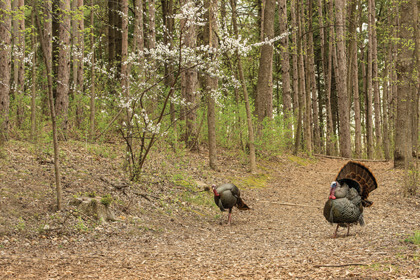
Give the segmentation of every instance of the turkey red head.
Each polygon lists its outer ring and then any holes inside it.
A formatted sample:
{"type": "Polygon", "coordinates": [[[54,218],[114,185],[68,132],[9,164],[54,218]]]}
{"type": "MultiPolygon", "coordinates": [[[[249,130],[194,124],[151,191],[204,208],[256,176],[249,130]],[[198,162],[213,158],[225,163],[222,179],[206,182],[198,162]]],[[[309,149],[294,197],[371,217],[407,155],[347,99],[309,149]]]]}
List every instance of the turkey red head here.
{"type": "Polygon", "coordinates": [[[337,187],[340,184],[336,181],[334,181],[331,183],[330,190],[329,199],[336,199],[335,195],[335,191],[337,187]]]}
{"type": "Polygon", "coordinates": [[[216,185],[213,184],[212,187],[213,192],[215,196],[219,196],[221,195],[217,192],[216,188],[217,189],[216,185]]]}

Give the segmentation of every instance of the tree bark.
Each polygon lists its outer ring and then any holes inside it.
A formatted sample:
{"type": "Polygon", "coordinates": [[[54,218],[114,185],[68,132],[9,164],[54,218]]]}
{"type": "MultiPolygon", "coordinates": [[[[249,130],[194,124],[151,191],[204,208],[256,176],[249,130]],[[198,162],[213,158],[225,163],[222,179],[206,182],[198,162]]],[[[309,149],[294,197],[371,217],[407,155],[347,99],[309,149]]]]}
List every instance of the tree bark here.
{"type": "Polygon", "coordinates": [[[293,109],[294,121],[295,125],[297,123],[299,106],[299,101],[298,92],[299,94],[298,86],[299,82],[298,81],[298,65],[297,42],[297,33],[296,31],[298,27],[297,25],[296,12],[296,5],[297,1],[296,0],[292,0],[290,7],[291,13],[292,29],[295,30],[291,35],[292,35],[292,44],[291,49],[293,50],[292,53],[292,59],[293,83],[292,81],[293,89],[293,109]]]}
{"type": "Polygon", "coordinates": [[[333,130],[332,107],[331,97],[332,87],[332,73],[333,65],[332,61],[333,53],[333,40],[334,36],[333,17],[334,19],[333,10],[333,1],[330,1],[328,8],[328,18],[330,19],[328,23],[329,27],[329,37],[328,41],[326,39],[325,46],[328,42],[328,54],[326,56],[327,61],[326,74],[325,73],[326,79],[325,83],[326,91],[326,117],[327,121],[326,138],[326,155],[334,155],[334,146],[332,141],[334,133],[333,130]]]}
{"type": "MultiPolygon", "coordinates": [[[[294,154],[296,155],[299,151],[301,145],[302,131],[303,119],[306,106],[305,92],[306,92],[304,64],[304,55],[303,38],[302,21],[302,17],[300,13],[301,9],[301,5],[298,5],[302,2],[298,2],[297,9],[297,18],[298,38],[297,42],[298,62],[298,89],[299,105],[298,114],[297,127],[295,137],[295,147],[294,154]]],[[[307,139],[305,132],[305,139],[307,139]]]]}
{"type": "Polygon", "coordinates": [[[53,95],[53,86],[52,59],[52,36],[52,7],[50,1],[48,1],[41,3],[43,5],[43,25],[38,17],[37,20],[38,31],[40,39],[41,47],[43,54],[44,61],[47,73],[48,87],[48,98],[50,110],[50,114],[52,125],[53,137],[54,159],[55,182],[56,184],[57,211],[62,209],[62,192],[60,176],[59,153],[59,146],[57,132],[56,114],[53,95]]]}
{"type": "Polygon", "coordinates": [[[57,79],[56,102],[56,113],[61,122],[62,134],[65,139],[66,137],[68,126],[68,118],[69,98],[70,64],[70,52],[69,48],[70,44],[70,36],[69,32],[70,28],[70,0],[59,0],[59,37],[58,66],[57,79]]]}
{"type": "MultiPolygon", "coordinates": [[[[385,62],[383,78],[383,99],[382,103],[383,107],[382,111],[383,113],[383,123],[382,121],[383,129],[383,139],[384,155],[386,160],[390,160],[391,156],[390,155],[390,138],[389,131],[388,126],[389,128],[389,123],[388,110],[389,106],[388,102],[389,98],[389,67],[390,61],[388,60],[390,56],[389,55],[385,58],[385,62]]],[[[389,44],[386,49],[388,52],[388,54],[391,53],[391,48],[390,44],[389,44]]]]}
{"type": "MultiPolygon", "coordinates": [[[[187,104],[184,109],[181,118],[185,119],[186,126],[186,130],[183,137],[187,148],[193,150],[198,150],[197,131],[197,109],[199,102],[197,95],[198,81],[198,74],[196,69],[191,65],[186,65],[187,68],[181,73],[181,96],[186,100],[187,104]]],[[[197,45],[196,38],[196,26],[192,24],[187,25],[186,20],[183,20],[182,27],[184,34],[184,47],[194,49],[197,45]]],[[[185,0],[181,3],[184,5],[188,4],[195,6],[194,1],[189,0],[185,0]]],[[[209,44],[209,41],[204,43],[209,44]]]]}
{"type": "Polygon", "coordinates": [[[300,66],[301,76],[302,74],[301,80],[303,103],[302,109],[304,114],[303,126],[304,130],[304,149],[307,154],[310,155],[312,154],[312,141],[311,100],[311,72],[308,51],[307,42],[309,41],[307,37],[308,35],[305,26],[305,8],[302,2],[299,2],[298,10],[300,15],[298,25],[299,23],[299,38],[301,38],[300,45],[300,59],[302,60],[300,66]]]}
{"type": "Polygon", "coordinates": [[[350,54],[351,71],[348,75],[351,77],[349,85],[349,94],[353,92],[354,111],[355,133],[355,158],[361,158],[362,152],[361,131],[361,119],[360,100],[359,91],[358,68],[358,64],[357,33],[357,27],[356,23],[357,21],[356,6],[360,6],[360,1],[353,1],[351,4],[350,27],[349,33],[351,37],[350,44],[350,48],[349,52],[350,54]]]}
{"type": "MultiPolygon", "coordinates": [[[[272,102],[273,90],[272,74],[273,54],[273,43],[265,43],[261,48],[261,53],[259,62],[259,66],[257,86],[256,107],[256,114],[257,114],[260,125],[267,116],[270,120],[273,116],[273,106],[272,102]]],[[[274,36],[274,22],[275,0],[266,0],[266,3],[264,7],[264,26],[263,28],[264,40],[271,40],[274,36]]]]}
{"type": "MultiPolygon", "coordinates": [[[[172,50],[173,45],[173,41],[172,36],[174,29],[173,10],[174,0],[161,0],[162,6],[162,12],[163,22],[165,29],[164,33],[164,38],[163,38],[165,45],[169,45],[172,50]]],[[[174,68],[171,62],[167,63],[165,61],[165,86],[169,89],[174,83],[174,68]]],[[[170,117],[171,123],[176,125],[173,125],[173,133],[175,138],[174,145],[177,146],[177,134],[178,134],[176,122],[176,111],[174,102],[170,102],[170,117]]]]}
{"type": "Polygon", "coordinates": [[[154,49],[156,46],[156,23],[155,18],[156,14],[155,5],[155,0],[148,0],[149,6],[149,32],[148,45],[149,49],[154,49]]]}
{"type": "MultiPolygon", "coordinates": [[[[36,42],[37,44],[36,37],[36,33],[33,29],[31,33],[32,41],[32,48],[33,52],[32,61],[32,70],[31,68],[32,73],[31,96],[31,139],[32,143],[36,143],[37,139],[36,118],[36,110],[37,112],[36,103],[36,87],[37,83],[36,78],[36,66],[37,62],[36,55],[37,51],[36,42]]],[[[31,24],[32,26],[36,26],[35,19],[36,5],[36,1],[33,1],[32,5],[31,18],[31,24]]]]}
{"type": "MultiPolygon", "coordinates": [[[[419,145],[418,141],[419,137],[420,121],[419,123],[420,117],[419,113],[420,101],[420,77],[419,73],[420,69],[420,29],[419,31],[420,23],[419,15],[420,1],[412,1],[412,7],[414,14],[413,20],[414,22],[414,26],[415,52],[415,65],[414,65],[417,76],[414,76],[414,84],[415,88],[412,92],[412,118],[412,144],[413,154],[415,154],[417,159],[416,164],[417,168],[419,165],[419,145]]],[[[417,178],[419,178],[419,174],[417,174],[417,178]]]]}
{"type": "MultiPolygon", "coordinates": [[[[144,30],[143,26],[144,22],[143,15],[143,0],[134,0],[135,13],[134,34],[134,45],[135,45],[134,49],[138,52],[143,52],[144,50],[144,30]]],[[[139,56],[139,62],[141,66],[143,61],[142,57],[144,56],[139,56]]],[[[143,69],[139,69],[141,73],[141,71],[143,69]]]]}
{"type": "Polygon", "coordinates": [[[24,119],[24,109],[25,107],[23,103],[24,87],[24,70],[25,48],[25,25],[24,4],[24,0],[13,0],[13,9],[15,13],[13,21],[13,57],[14,71],[13,94],[16,102],[16,126],[20,129],[24,119]]]}
{"type": "Polygon", "coordinates": [[[340,126],[339,133],[340,153],[342,157],[351,157],[351,139],[350,132],[349,109],[348,105],[349,101],[347,90],[347,82],[346,78],[347,76],[346,65],[345,40],[345,29],[344,31],[345,24],[344,20],[345,4],[345,0],[336,0],[337,39],[337,56],[338,72],[336,76],[337,81],[338,97],[338,103],[340,126]]]}
{"type": "MultiPolygon", "coordinates": [[[[90,101],[90,118],[89,125],[90,123],[89,135],[89,139],[92,143],[93,142],[95,137],[95,123],[96,105],[95,101],[96,97],[95,78],[95,62],[96,64],[95,57],[95,38],[93,30],[91,31],[90,42],[91,50],[92,54],[91,59],[91,68],[90,101]]],[[[94,29],[94,0],[91,0],[90,23],[90,28],[94,29]]]]}
{"type": "MultiPolygon", "coordinates": [[[[239,75],[242,87],[244,98],[246,110],[247,118],[248,132],[249,152],[250,152],[249,156],[250,162],[250,172],[253,173],[256,171],[255,143],[252,119],[252,115],[251,111],[246,83],[243,72],[242,63],[238,50],[236,49],[235,53],[237,58],[238,68],[239,75]]],[[[236,16],[236,0],[231,0],[232,14],[232,20],[235,38],[238,38],[238,32],[236,16]]]]}
{"type": "Polygon", "coordinates": [[[76,124],[79,129],[82,124],[84,117],[84,108],[82,100],[84,93],[84,65],[83,61],[84,59],[84,13],[83,15],[84,9],[83,10],[84,0],[72,0],[77,2],[77,13],[79,18],[77,21],[77,35],[78,39],[77,54],[77,81],[75,85],[75,92],[77,96],[76,100],[79,100],[76,107],[76,118],[77,120],[76,124]]]}
{"type": "MultiPolygon", "coordinates": [[[[206,87],[208,102],[208,127],[209,149],[209,166],[214,170],[218,170],[217,161],[216,138],[216,112],[215,99],[212,93],[218,89],[218,79],[207,74],[206,79],[206,87]]],[[[212,49],[212,48],[217,49],[218,47],[218,40],[216,35],[218,31],[216,17],[217,19],[218,1],[216,0],[207,0],[206,4],[208,5],[208,24],[207,26],[208,32],[207,36],[209,48],[212,49]]],[[[214,56],[213,59],[217,59],[214,56]]]]}
{"type": "Polygon", "coordinates": [[[410,167],[412,160],[412,121],[413,107],[411,103],[413,101],[412,97],[416,87],[412,79],[414,72],[414,62],[413,57],[415,57],[414,49],[409,46],[409,42],[412,42],[415,37],[413,33],[415,26],[414,12],[411,0],[411,1],[400,2],[399,7],[400,22],[399,27],[398,55],[397,66],[398,88],[396,126],[394,160],[394,167],[397,168],[410,167]]]}
{"type": "Polygon", "coordinates": [[[372,17],[371,18],[372,10],[371,0],[368,0],[368,32],[369,36],[368,45],[368,49],[367,72],[367,80],[366,103],[366,124],[367,136],[366,134],[367,142],[367,155],[369,159],[373,159],[373,153],[374,149],[373,144],[373,133],[372,110],[372,94],[373,84],[372,77],[373,71],[372,73],[373,65],[373,29],[372,31],[373,26],[372,17]]]}
{"type": "MultiPolygon", "coordinates": [[[[327,66],[326,59],[327,61],[326,53],[327,55],[326,46],[324,25],[323,10],[323,4],[322,0],[318,0],[318,9],[319,31],[320,37],[319,44],[320,42],[321,60],[322,69],[324,80],[324,88],[322,91],[321,84],[320,80],[322,79],[318,78],[318,87],[319,97],[326,96],[327,79],[326,74],[327,76],[327,66]]],[[[324,144],[323,133],[324,130],[322,112],[324,103],[322,102],[323,98],[320,98],[319,113],[321,117],[321,141],[320,143],[323,151],[324,144]]],[[[325,108],[327,104],[325,97],[325,108]]],[[[319,75],[322,72],[318,70],[319,75]]],[[[326,117],[328,123],[328,114],[326,117]]],[[[319,70],[319,63],[318,68],[319,70]]]]}
{"type": "Polygon", "coordinates": [[[291,86],[290,83],[290,73],[289,44],[288,40],[287,27],[287,0],[279,0],[279,13],[280,17],[279,24],[280,34],[286,34],[280,41],[281,45],[281,67],[283,90],[282,94],[283,104],[283,111],[286,131],[285,136],[287,142],[287,146],[290,147],[292,146],[293,137],[292,122],[293,118],[292,111],[291,86]]]}
{"type": "Polygon", "coordinates": [[[10,97],[9,99],[10,90],[10,83],[11,61],[11,51],[10,47],[11,43],[11,36],[10,32],[11,28],[11,18],[10,14],[11,6],[11,0],[5,0],[0,2],[0,147],[8,138],[9,117],[10,97]]]}
{"type": "Polygon", "coordinates": [[[116,40],[115,36],[116,32],[115,27],[116,29],[116,5],[117,7],[116,1],[108,1],[108,23],[109,21],[108,30],[108,65],[110,69],[114,64],[116,59],[116,40]]]}
{"type": "Polygon", "coordinates": [[[309,5],[308,9],[309,9],[308,15],[309,21],[309,29],[308,34],[309,38],[308,42],[309,64],[309,71],[311,91],[312,103],[312,120],[313,128],[312,126],[313,132],[313,145],[315,152],[319,153],[321,145],[320,140],[320,128],[319,124],[320,120],[318,113],[318,93],[316,84],[315,67],[314,57],[315,57],[314,49],[313,26],[312,22],[313,12],[312,13],[313,7],[313,0],[309,0],[309,5]]]}
{"type": "Polygon", "coordinates": [[[373,90],[374,96],[375,125],[376,151],[375,153],[377,157],[381,158],[383,149],[381,149],[382,143],[382,136],[381,129],[382,131],[381,120],[381,103],[379,89],[379,80],[378,65],[377,46],[376,23],[376,15],[375,0],[370,0],[371,10],[371,15],[370,13],[372,28],[372,62],[373,62],[372,69],[373,90]]]}

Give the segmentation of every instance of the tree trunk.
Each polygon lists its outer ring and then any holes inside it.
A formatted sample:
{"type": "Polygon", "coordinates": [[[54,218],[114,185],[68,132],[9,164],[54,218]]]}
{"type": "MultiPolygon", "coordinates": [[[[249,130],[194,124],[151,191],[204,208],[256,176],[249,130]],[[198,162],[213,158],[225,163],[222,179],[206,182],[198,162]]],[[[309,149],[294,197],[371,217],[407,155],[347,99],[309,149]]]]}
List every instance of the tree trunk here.
{"type": "MultiPolygon", "coordinates": [[[[95,121],[96,107],[95,98],[96,100],[95,77],[95,38],[93,30],[91,32],[90,40],[92,56],[91,57],[91,72],[90,99],[90,120],[89,139],[92,143],[94,141],[95,133],[95,121]]],[[[90,23],[90,28],[94,28],[94,0],[91,0],[90,23]]]]}
{"type": "MultiPolygon", "coordinates": [[[[108,1],[108,23],[109,21],[108,30],[108,60],[109,68],[110,68],[114,65],[116,58],[116,40],[115,36],[116,32],[115,27],[116,29],[116,8],[117,6],[116,1],[108,1]]],[[[76,1],[78,0],[73,0],[76,1]]]]}
{"type": "MultiPolygon", "coordinates": [[[[272,102],[273,90],[272,74],[273,54],[273,43],[265,43],[261,48],[261,54],[259,62],[258,80],[257,85],[256,108],[256,114],[257,114],[260,125],[267,116],[270,120],[273,116],[273,106],[272,102]]],[[[264,25],[263,30],[264,36],[264,40],[269,40],[273,39],[274,35],[274,22],[275,0],[266,0],[266,4],[264,8],[264,25]]]]}
{"type": "MultiPolygon", "coordinates": [[[[391,156],[390,155],[390,138],[388,126],[389,124],[388,110],[389,106],[388,102],[389,98],[389,67],[390,61],[388,60],[390,56],[388,55],[385,59],[385,64],[383,78],[383,99],[382,103],[383,107],[383,124],[382,122],[383,128],[383,139],[384,155],[386,160],[390,160],[391,156]]],[[[391,53],[391,48],[390,44],[389,44],[386,49],[388,52],[388,54],[391,53]]]]}
{"type": "Polygon", "coordinates": [[[77,54],[77,81],[75,85],[75,91],[77,104],[76,107],[76,124],[78,128],[80,128],[84,118],[84,108],[82,99],[84,94],[84,62],[83,64],[84,56],[84,14],[83,4],[84,6],[83,0],[72,0],[77,2],[77,14],[79,18],[77,21],[76,36],[78,37],[77,54]]]}
{"type": "Polygon", "coordinates": [[[331,97],[332,85],[332,73],[333,65],[332,61],[333,53],[333,41],[334,35],[333,20],[333,1],[330,1],[328,8],[328,18],[330,19],[328,23],[329,27],[329,37],[328,42],[325,38],[326,41],[324,45],[327,45],[327,41],[328,43],[328,54],[326,54],[327,64],[326,70],[324,70],[326,79],[325,83],[326,91],[326,117],[327,121],[326,138],[326,155],[334,155],[334,146],[332,141],[334,133],[333,130],[332,107],[331,97]]]}
{"type": "Polygon", "coordinates": [[[315,69],[315,64],[314,59],[315,55],[314,50],[314,38],[312,20],[313,14],[312,9],[313,11],[313,0],[310,0],[309,5],[309,32],[308,34],[309,38],[308,42],[309,46],[309,59],[310,81],[312,97],[312,111],[313,117],[312,115],[313,133],[313,144],[315,152],[319,153],[321,148],[320,137],[320,119],[318,113],[319,112],[318,107],[318,96],[319,92],[317,91],[315,69]]]}
{"type": "MultiPolygon", "coordinates": [[[[143,52],[144,50],[144,30],[143,26],[144,22],[143,15],[143,0],[134,0],[135,12],[134,34],[134,43],[135,47],[134,48],[136,52],[143,52]]],[[[140,65],[142,65],[143,60],[141,55],[139,59],[140,65]]],[[[143,69],[139,69],[140,71],[143,69]]]]}
{"type": "Polygon", "coordinates": [[[357,37],[357,29],[356,20],[357,22],[356,6],[360,6],[360,1],[353,1],[351,4],[350,27],[349,33],[351,37],[350,44],[350,49],[349,51],[350,55],[351,71],[348,75],[351,77],[349,85],[349,94],[353,92],[354,111],[355,133],[355,157],[360,159],[362,155],[361,128],[361,119],[360,100],[359,91],[358,68],[358,60],[357,37]]]}
{"type": "Polygon", "coordinates": [[[62,134],[65,140],[66,137],[68,126],[69,93],[70,55],[69,49],[70,41],[69,31],[70,29],[70,0],[59,0],[59,37],[58,66],[57,79],[56,102],[56,112],[57,116],[61,122],[62,134]]]}
{"type": "MultiPolygon", "coordinates": [[[[31,68],[32,73],[31,96],[31,139],[32,143],[36,143],[37,139],[36,118],[36,87],[37,83],[36,78],[37,78],[36,73],[36,66],[37,62],[36,55],[37,51],[36,42],[37,44],[36,37],[36,33],[33,29],[31,33],[32,39],[32,46],[33,50],[32,63],[32,70],[31,68]]],[[[33,1],[32,5],[31,18],[31,26],[36,26],[35,19],[36,5],[36,1],[33,1]]]]}
{"type": "Polygon", "coordinates": [[[377,157],[381,158],[383,149],[381,149],[382,141],[382,137],[381,128],[382,130],[381,121],[381,109],[379,87],[378,59],[377,55],[376,20],[376,15],[375,0],[370,0],[371,10],[371,15],[370,13],[372,28],[372,62],[373,62],[372,69],[373,90],[374,96],[374,100],[375,122],[375,133],[376,141],[375,145],[376,151],[375,153],[377,157]]]}
{"type": "Polygon", "coordinates": [[[344,31],[345,24],[344,20],[345,4],[345,0],[337,0],[336,3],[337,37],[337,56],[338,72],[336,76],[337,81],[339,117],[340,125],[339,133],[340,153],[342,157],[346,157],[348,158],[352,156],[351,151],[351,147],[350,124],[349,117],[350,117],[348,104],[349,100],[347,92],[347,79],[346,81],[347,73],[346,65],[345,40],[345,29],[344,31]]]}
{"type": "MultiPolygon", "coordinates": [[[[297,32],[295,31],[291,33],[292,37],[292,44],[291,49],[293,50],[292,53],[292,62],[293,68],[292,66],[293,74],[293,108],[294,122],[295,124],[298,117],[299,103],[298,91],[299,93],[298,86],[299,82],[298,81],[298,65],[297,42],[297,32]]],[[[298,26],[297,27],[296,10],[296,5],[297,1],[296,0],[292,0],[290,9],[291,11],[292,30],[297,30],[298,26]]]]}
{"type": "MultiPolygon", "coordinates": [[[[75,96],[77,95],[76,92],[77,83],[78,59],[78,48],[79,42],[77,18],[76,16],[73,16],[71,20],[72,30],[71,34],[72,50],[72,84],[70,92],[69,91],[70,98],[74,100],[75,96]]],[[[77,14],[77,8],[78,0],[72,0],[71,3],[72,14],[77,14]]],[[[77,102],[74,102],[76,105],[77,107],[77,102]]]]}
{"type": "MultiPolygon", "coordinates": [[[[60,176],[59,153],[59,146],[57,133],[56,112],[54,107],[53,90],[53,86],[52,61],[52,36],[52,7],[50,1],[43,2],[42,0],[41,5],[43,5],[43,24],[41,24],[40,19],[37,17],[38,34],[39,32],[41,47],[42,51],[47,74],[48,86],[48,98],[50,110],[50,114],[52,125],[53,137],[54,159],[55,180],[56,186],[57,210],[62,210],[62,192],[60,176]]],[[[36,14],[39,15],[38,11],[36,14]]]]}
{"type": "MultiPolygon", "coordinates": [[[[297,42],[298,62],[298,78],[299,76],[298,87],[299,105],[298,114],[297,127],[295,137],[295,147],[294,154],[296,155],[299,151],[301,144],[302,133],[303,115],[305,111],[306,106],[305,94],[306,90],[305,83],[304,58],[304,53],[303,55],[304,50],[303,43],[302,16],[300,14],[301,6],[299,5],[300,1],[297,6],[297,12],[298,16],[297,18],[298,38],[297,42]]],[[[307,139],[307,135],[305,135],[305,139],[307,139]]]]}
{"type": "MultiPolygon", "coordinates": [[[[326,74],[327,76],[327,66],[326,62],[327,58],[326,56],[327,50],[326,52],[325,32],[324,27],[323,8],[323,4],[322,0],[318,0],[318,9],[319,31],[320,39],[319,39],[321,55],[321,61],[322,71],[324,79],[324,86],[323,91],[321,85],[321,78],[318,78],[318,90],[320,98],[319,97],[320,102],[319,106],[320,124],[320,131],[321,135],[320,136],[321,140],[320,141],[321,148],[324,152],[324,138],[323,134],[324,128],[323,113],[324,100],[323,96],[326,96],[327,79],[326,74]]],[[[318,74],[320,75],[321,71],[319,69],[319,61],[318,63],[318,74]]],[[[325,108],[327,102],[325,97],[325,108]]]]}
{"type": "Polygon", "coordinates": [[[14,71],[13,94],[15,98],[16,104],[16,126],[20,129],[24,119],[24,109],[25,107],[23,103],[24,91],[24,70],[25,48],[25,27],[24,4],[24,0],[13,0],[13,9],[15,13],[13,17],[13,57],[14,71]]]}
{"type": "MultiPolygon", "coordinates": [[[[128,102],[129,96],[129,63],[127,63],[128,51],[128,0],[121,0],[121,30],[122,35],[121,38],[121,82],[123,97],[126,99],[125,102],[128,102]]],[[[128,122],[131,122],[129,117],[125,120],[128,122]]],[[[127,116],[129,116],[129,111],[127,107],[127,116]]],[[[125,124],[129,127],[130,123],[125,124]]]]}
{"type": "MultiPolygon", "coordinates": [[[[415,88],[412,92],[412,118],[412,144],[413,154],[415,154],[417,159],[416,162],[417,168],[419,164],[419,146],[418,144],[420,124],[419,120],[420,118],[419,114],[420,90],[420,76],[418,71],[420,70],[420,32],[419,28],[420,24],[419,15],[420,2],[411,1],[412,5],[414,14],[413,20],[414,19],[415,56],[415,67],[417,75],[414,79],[414,84],[415,88]]],[[[417,174],[417,178],[419,178],[419,174],[417,174]]]]}
{"type": "Polygon", "coordinates": [[[414,49],[409,47],[409,42],[415,38],[413,32],[415,29],[415,22],[414,13],[411,1],[407,1],[399,3],[399,8],[400,19],[399,32],[397,69],[398,85],[397,109],[396,126],[394,160],[394,167],[397,168],[410,167],[412,160],[412,121],[413,107],[411,103],[413,100],[412,95],[416,88],[416,86],[410,78],[413,77],[414,65],[415,61],[413,59],[415,56],[414,49]]]}
{"type": "MultiPolygon", "coordinates": [[[[169,45],[172,50],[173,45],[173,41],[172,36],[174,28],[173,11],[174,0],[161,0],[162,6],[162,13],[163,21],[165,29],[164,36],[164,41],[165,45],[169,45]]],[[[172,63],[165,63],[164,68],[165,66],[165,87],[170,88],[174,83],[174,68],[172,63]]],[[[174,102],[170,102],[170,117],[171,123],[176,125],[173,125],[173,133],[175,138],[174,145],[176,148],[177,144],[177,125],[175,124],[176,120],[176,111],[174,102]]]]}
{"type": "Polygon", "coordinates": [[[121,1],[123,0],[114,0],[115,2],[115,16],[114,21],[116,30],[115,33],[115,55],[116,63],[115,65],[117,69],[117,73],[118,79],[121,70],[122,42],[122,31],[121,33],[122,28],[122,24],[121,1]]]}
{"type": "MultiPolygon", "coordinates": [[[[315,55],[314,50],[314,38],[312,20],[313,15],[312,11],[313,7],[313,0],[309,0],[308,11],[309,24],[308,37],[308,61],[309,63],[308,67],[309,71],[308,73],[311,92],[310,100],[312,105],[312,122],[311,120],[312,128],[311,126],[313,136],[312,140],[312,144],[316,152],[319,153],[321,144],[320,134],[319,127],[318,104],[318,94],[316,85],[315,68],[315,64],[314,59],[315,55]]],[[[311,108],[308,103],[309,112],[311,108]]]]}
{"type": "Polygon", "coordinates": [[[149,32],[148,45],[149,49],[154,49],[156,46],[156,35],[155,13],[156,15],[155,6],[155,0],[148,0],[149,6],[149,32]]]}
{"type": "Polygon", "coordinates": [[[292,129],[292,104],[290,82],[290,73],[289,75],[290,68],[289,51],[289,47],[287,29],[287,0],[279,0],[279,12],[280,18],[279,22],[280,34],[285,34],[281,41],[281,67],[283,90],[282,98],[283,100],[283,111],[286,131],[285,136],[287,142],[287,146],[291,147],[293,142],[292,129]]]}
{"type": "MultiPolygon", "coordinates": [[[[207,75],[206,78],[206,87],[208,102],[208,127],[209,149],[209,165],[213,170],[217,170],[217,161],[216,138],[216,109],[214,96],[211,94],[218,89],[218,78],[207,75]]],[[[206,2],[208,9],[208,23],[207,27],[208,31],[207,37],[209,48],[218,48],[218,40],[216,35],[218,31],[216,17],[217,19],[218,1],[216,0],[207,0],[206,2]]]]}
{"type": "Polygon", "coordinates": [[[126,148],[127,152],[126,161],[129,171],[132,177],[141,172],[137,168],[139,167],[134,167],[133,156],[129,154],[133,152],[133,143],[132,116],[132,108],[130,100],[130,82],[129,78],[130,74],[130,62],[127,61],[128,55],[128,0],[121,0],[121,15],[120,13],[121,21],[121,71],[120,75],[121,81],[121,90],[124,101],[130,105],[126,107],[125,126],[125,137],[127,146],[126,148]]]}
{"type": "MultiPolygon", "coordinates": [[[[254,132],[253,130],[252,117],[246,83],[243,72],[242,64],[238,49],[236,49],[236,56],[237,58],[239,75],[242,87],[244,98],[246,109],[247,119],[248,131],[248,135],[250,163],[250,172],[253,173],[256,171],[255,147],[254,132]]],[[[238,38],[238,31],[236,19],[236,0],[231,0],[232,14],[232,20],[235,36],[235,38],[238,38]]]]}
{"type": "Polygon", "coordinates": [[[11,17],[9,12],[11,9],[11,4],[10,0],[0,1],[0,147],[8,138],[9,116],[10,98],[9,100],[10,88],[11,57],[11,51],[10,47],[11,43],[11,36],[10,32],[11,28],[11,17]]]}
{"type": "Polygon", "coordinates": [[[368,45],[368,50],[367,73],[367,80],[366,103],[366,114],[367,146],[367,155],[369,159],[373,158],[373,153],[374,149],[373,144],[373,134],[372,111],[372,92],[373,84],[372,80],[373,58],[373,29],[372,31],[373,26],[372,17],[371,18],[372,10],[372,5],[369,3],[373,0],[368,0],[368,32],[369,36],[368,45]]]}
{"type": "MultiPolygon", "coordinates": [[[[199,102],[197,95],[198,81],[198,74],[196,69],[190,65],[186,65],[187,69],[181,73],[181,96],[186,100],[187,104],[183,111],[183,116],[182,116],[185,120],[186,125],[186,129],[184,139],[186,146],[192,150],[198,150],[197,131],[197,109],[199,102]]],[[[184,44],[186,48],[190,48],[192,49],[196,47],[196,25],[187,23],[185,19],[182,24],[182,28],[184,33],[184,44]]],[[[184,0],[183,5],[188,4],[195,7],[194,1],[188,0],[184,0]]]]}
{"type": "Polygon", "coordinates": [[[311,68],[309,60],[310,60],[308,53],[309,48],[307,46],[307,42],[309,41],[307,37],[308,35],[306,31],[305,24],[305,8],[301,1],[298,9],[300,14],[299,21],[299,38],[301,38],[301,56],[302,61],[300,67],[302,75],[302,91],[303,100],[304,124],[303,123],[304,130],[304,149],[308,155],[312,155],[312,140],[311,101],[311,68]]]}

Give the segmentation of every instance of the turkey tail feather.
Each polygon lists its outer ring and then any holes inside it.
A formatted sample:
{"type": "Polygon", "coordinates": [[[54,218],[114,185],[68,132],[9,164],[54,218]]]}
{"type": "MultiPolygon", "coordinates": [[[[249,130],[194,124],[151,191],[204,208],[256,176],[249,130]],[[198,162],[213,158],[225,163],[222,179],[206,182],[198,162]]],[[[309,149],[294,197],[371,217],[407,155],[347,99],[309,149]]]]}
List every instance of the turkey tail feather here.
{"type": "Polygon", "coordinates": [[[354,161],[350,161],[342,167],[338,174],[336,178],[337,181],[345,179],[350,179],[357,182],[360,186],[359,192],[362,198],[363,202],[363,206],[368,207],[372,205],[372,202],[366,200],[370,192],[376,189],[378,185],[375,177],[368,167],[363,164],[359,162],[354,161]]]}
{"type": "Polygon", "coordinates": [[[238,198],[238,200],[236,206],[239,210],[248,210],[251,208],[245,204],[241,198],[238,198]]]}

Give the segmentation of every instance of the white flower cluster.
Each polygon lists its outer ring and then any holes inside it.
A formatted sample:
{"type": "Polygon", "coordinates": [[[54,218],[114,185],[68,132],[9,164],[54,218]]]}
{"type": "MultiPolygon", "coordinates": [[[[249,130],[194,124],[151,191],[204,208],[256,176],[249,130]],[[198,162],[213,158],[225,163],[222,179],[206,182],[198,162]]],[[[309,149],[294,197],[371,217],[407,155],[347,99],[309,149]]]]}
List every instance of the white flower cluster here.
{"type": "Polygon", "coordinates": [[[175,14],[173,17],[174,19],[185,20],[185,27],[187,28],[193,25],[202,26],[206,25],[206,20],[202,18],[205,15],[206,9],[200,6],[195,6],[194,1],[191,1],[182,6],[179,14],[175,14]]]}

